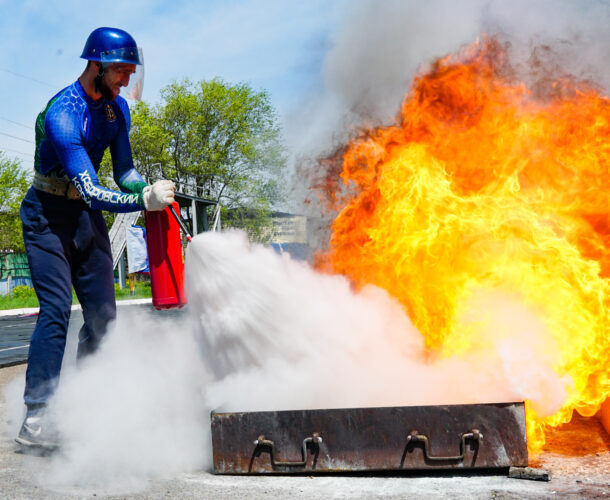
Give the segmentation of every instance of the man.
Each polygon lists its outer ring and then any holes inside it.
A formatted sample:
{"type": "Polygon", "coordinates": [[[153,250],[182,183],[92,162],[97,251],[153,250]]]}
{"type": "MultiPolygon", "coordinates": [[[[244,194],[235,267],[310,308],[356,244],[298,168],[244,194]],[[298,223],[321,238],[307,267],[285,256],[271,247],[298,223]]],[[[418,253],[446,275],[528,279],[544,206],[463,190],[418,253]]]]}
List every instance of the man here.
{"type": "Polygon", "coordinates": [[[83,310],[84,324],[79,333],[78,358],[94,352],[103,338],[107,324],[116,317],[112,254],[107,231],[101,211],[122,212],[163,209],[174,201],[174,184],[167,180],[158,181],[151,186],[147,185],[133,166],[129,140],[130,114],[125,100],[119,95],[121,88],[127,86],[138,65],[142,65],[142,57],[134,39],[125,31],[112,28],[97,28],[87,39],[81,58],[88,60],[86,68],[78,80],[55,95],[39,115],[36,124],[35,178],[21,205],[23,235],[33,283],[40,305],[39,317],[31,338],[24,396],[27,414],[16,441],[22,445],[36,447],[54,447],[55,443],[44,417],[46,405],[58,381],[65,345],[71,306],[73,286],[83,310]],[[121,191],[108,190],[99,183],[97,171],[106,148],[110,148],[113,165],[113,177],[121,191]]]}

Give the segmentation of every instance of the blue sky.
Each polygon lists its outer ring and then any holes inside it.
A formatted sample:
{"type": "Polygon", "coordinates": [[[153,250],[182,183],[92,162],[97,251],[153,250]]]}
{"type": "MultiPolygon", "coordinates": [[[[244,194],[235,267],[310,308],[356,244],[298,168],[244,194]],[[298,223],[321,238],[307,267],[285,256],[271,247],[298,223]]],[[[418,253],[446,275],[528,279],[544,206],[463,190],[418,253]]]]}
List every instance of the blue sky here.
{"type": "Polygon", "coordinates": [[[175,79],[186,77],[196,80],[220,77],[231,82],[247,81],[255,88],[268,90],[282,120],[318,85],[323,59],[340,22],[346,2],[342,0],[310,0],[298,1],[262,0],[197,1],[177,0],[173,1],[85,2],[81,0],[55,1],[0,1],[0,148],[20,159],[25,167],[33,165],[33,144],[25,141],[34,141],[33,123],[37,114],[56,91],[77,79],[85,64],[79,57],[88,34],[98,26],[117,26],[131,33],[143,49],[145,60],[145,74],[144,101],[158,101],[160,89],[175,79]]]}
{"type": "Polygon", "coordinates": [[[220,77],[230,82],[247,82],[255,88],[268,90],[279,115],[290,154],[297,161],[304,156],[313,159],[331,152],[348,137],[355,126],[392,123],[415,72],[433,60],[474,41],[482,32],[498,33],[512,44],[511,57],[526,70],[533,46],[545,44],[554,48],[556,61],[568,72],[595,82],[610,90],[610,0],[198,0],[134,0],[114,3],[77,0],[0,0],[0,148],[22,160],[27,169],[33,164],[34,119],[53,94],[76,79],[86,64],[79,57],[88,34],[98,26],[116,26],[130,31],[144,51],[145,63],[144,101],[158,102],[160,89],[173,80],[186,77],[197,80],[220,77]]]}

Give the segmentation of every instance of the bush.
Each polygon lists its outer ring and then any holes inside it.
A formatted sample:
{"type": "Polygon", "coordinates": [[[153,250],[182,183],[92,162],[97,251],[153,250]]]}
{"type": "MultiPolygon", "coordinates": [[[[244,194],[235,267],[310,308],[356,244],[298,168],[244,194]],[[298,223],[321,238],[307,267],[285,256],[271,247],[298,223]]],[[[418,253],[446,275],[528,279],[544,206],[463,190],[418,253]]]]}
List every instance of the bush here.
{"type": "Polygon", "coordinates": [[[115,283],[115,296],[117,300],[125,299],[148,298],[152,296],[151,290],[151,286],[150,282],[146,282],[136,281],[135,286],[134,295],[131,294],[128,282],[126,288],[120,289],[119,285],[115,283]]]}
{"type": "Polygon", "coordinates": [[[15,287],[9,294],[0,296],[0,310],[13,309],[17,309],[35,307],[39,305],[34,289],[28,286],[21,285],[15,287]]]}
{"type": "Polygon", "coordinates": [[[11,292],[11,296],[16,299],[28,299],[36,297],[35,292],[33,288],[26,285],[20,285],[13,288],[11,292]]]}

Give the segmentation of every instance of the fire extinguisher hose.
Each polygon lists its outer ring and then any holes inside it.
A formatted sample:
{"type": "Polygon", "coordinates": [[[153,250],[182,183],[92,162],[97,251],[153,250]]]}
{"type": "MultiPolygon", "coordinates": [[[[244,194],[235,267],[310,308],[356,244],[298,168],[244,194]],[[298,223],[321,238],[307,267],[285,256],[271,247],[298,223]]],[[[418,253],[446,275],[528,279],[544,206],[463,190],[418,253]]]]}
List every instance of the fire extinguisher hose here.
{"type": "Polygon", "coordinates": [[[172,205],[169,205],[169,208],[172,214],[178,223],[181,229],[187,237],[187,241],[191,242],[192,238],[192,235],[183,221],[179,215],[177,214],[172,205]]]}

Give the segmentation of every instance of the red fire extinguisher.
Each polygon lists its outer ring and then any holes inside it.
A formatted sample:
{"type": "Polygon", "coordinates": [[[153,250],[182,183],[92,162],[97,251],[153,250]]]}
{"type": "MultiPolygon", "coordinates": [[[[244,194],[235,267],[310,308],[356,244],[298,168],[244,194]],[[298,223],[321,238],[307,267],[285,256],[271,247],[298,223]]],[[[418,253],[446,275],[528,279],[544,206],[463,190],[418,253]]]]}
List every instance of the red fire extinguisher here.
{"type": "Polygon", "coordinates": [[[180,208],[175,201],[173,204],[160,211],[145,211],[146,229],[146,237],[149,260],[153,305],[157,310],[183,307],[187,302],[184,291],[184,262],[179,222],[175,210],[180,208]]]}

